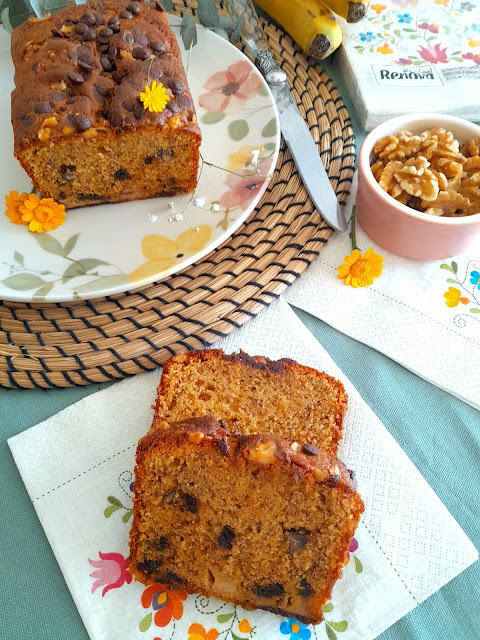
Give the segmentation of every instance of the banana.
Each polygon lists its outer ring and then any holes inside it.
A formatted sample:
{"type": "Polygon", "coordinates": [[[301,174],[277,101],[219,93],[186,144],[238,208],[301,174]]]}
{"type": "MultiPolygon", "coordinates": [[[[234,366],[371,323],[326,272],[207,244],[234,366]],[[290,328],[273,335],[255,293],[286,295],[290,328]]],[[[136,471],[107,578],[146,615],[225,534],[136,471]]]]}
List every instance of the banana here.
{"type": "Polygon", "coordinates": [[[346,20],[350,23],[355,23],[361,20],[365,15],[369,4],[369,0],[354,1],[352,0],[323,0],[329,6],[332,11],[346,20]]]}
{"type": "Polygon", "coordinates": [[[342,41],[342,32],[334,14],[328,6],[319,0],[255,0],[258,5],[284,28],[303,50],[306,54],[319,59],[325,58],[338,48],[342,41]]]}

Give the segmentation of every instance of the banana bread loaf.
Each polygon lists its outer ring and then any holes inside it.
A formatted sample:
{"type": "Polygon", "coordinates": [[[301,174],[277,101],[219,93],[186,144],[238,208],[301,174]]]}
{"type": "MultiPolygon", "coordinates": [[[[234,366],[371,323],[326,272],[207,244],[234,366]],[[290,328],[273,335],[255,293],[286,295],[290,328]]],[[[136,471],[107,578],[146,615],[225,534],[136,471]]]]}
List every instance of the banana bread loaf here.
{"type": "Polygon", "coordinates": [[[158,389],[154,422],[155,428],[163,418],[172,423],[188,417],[198,417],[208,415],[224,420],[227,429],[247,434],[254,433],[271,433],[279,437],[308,444],[313,450],[317,447],[331,454],[335,454],[342,436],[343,420],[347,405],[347,395],[341,382],[326,374],[288,359],[274,361],[258,356],[252,357],[243,352],[229,355],[218,349],[181,354],[172,358],[165,363],[158,389]]]}
{"type": "Polygon", "coordinates": [[[348,548],[364,508],[351,472],[337,459],[321,452],[314,455],[301,453],[299,447],[269,435],[232,435],[212,417],[192,419],[153,430],[138,443],[135,473],[133,519],[130,538],[130,570],[136,579],[144,583],[154,580],[168,587],[213,596],[249,607],[259,608],[294,617],[308,624],[321,622],[323,608],[348,558],[348,548]]]}
{"type": "Polygon", "coordinates": [[[94,5],[71,5],[44,19],[31,19],[14,29],[11,44],[16,86],[12,94],[12,116],[15,155],[39,191],[70,208],[95,204],[156,197],[191,191],[196,184],[201,136],[177,43],[161,4],[112,0],[107,0],[94,5]],[[156,108],[163,109],[153,113],[140,101],[140,93],[154,88],[154,82],[163,86],[158,89],[163,96],[156,108]]]}

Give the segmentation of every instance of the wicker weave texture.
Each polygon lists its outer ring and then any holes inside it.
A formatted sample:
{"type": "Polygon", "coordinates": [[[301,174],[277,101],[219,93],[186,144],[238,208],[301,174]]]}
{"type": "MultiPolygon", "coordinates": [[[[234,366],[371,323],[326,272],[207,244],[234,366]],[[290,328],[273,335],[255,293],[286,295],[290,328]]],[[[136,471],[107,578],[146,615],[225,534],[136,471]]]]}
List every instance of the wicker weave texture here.
{"type": "MultiPolygon", "coordinates": [[[[200,262],[165,280],[139,290],[101,299],[64,304],[55,303],[31,304],[0,301],[0,385],[5,387],[28,388],[66,387],[115,380],[159,367],[171,356],[183,351],[207,347],[253,317],[280,295],[308,266],[327,241],[332,231],[315,209],[303,185],[288,149],[282,144],[274,176],[259,206],[232,237],[200,262]]],[[[344,203],[353,176],[355,156],[354,137],[347,111],[331,81],[313,61],[307,59],[291,39],[275,26],[261,21],[270,46],[288,77],[294,98],[306,120],[340,202],[344,203]]]]}

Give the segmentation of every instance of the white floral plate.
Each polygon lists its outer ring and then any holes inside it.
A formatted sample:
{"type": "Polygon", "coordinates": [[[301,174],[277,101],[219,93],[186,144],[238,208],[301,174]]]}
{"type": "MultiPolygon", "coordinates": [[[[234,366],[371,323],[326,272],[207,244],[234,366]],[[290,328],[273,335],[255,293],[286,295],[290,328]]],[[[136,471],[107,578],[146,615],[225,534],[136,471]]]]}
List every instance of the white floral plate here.
{"type": "MultiPolygon", "coordinates": [[[[266,188],[276,163],[280,139],[276,107],[266,84],[251,62],[235,47],[207,29],[197,28],[198,44],[192,49],[187,74],[203,136],[198,187],[194,194],[75,209],[68,212],[64,225],[51,233],[33,234],[24,226],[11,224],[8,218],[0,212],[0,299],[27,302],[47,301],[60,302],[100,297],[138,288],[163,279],[200,259],[222,243],[239,227],[256,205],[266,188]]],[[[0,131],[1,166],[0,177],[1,197],[13,190],[30,192],[30,181],[13,155],[13,135],[10,123],[10,94],[13,87],[13,67],[9,53],[10,37],[0,29],[0,109],[4,124],[0,131]]],[[[178,36],[178,18],[170,16],[172,26],[178,36]]],[[[186,67],[188,55],[178,37],[186,67]]]]}

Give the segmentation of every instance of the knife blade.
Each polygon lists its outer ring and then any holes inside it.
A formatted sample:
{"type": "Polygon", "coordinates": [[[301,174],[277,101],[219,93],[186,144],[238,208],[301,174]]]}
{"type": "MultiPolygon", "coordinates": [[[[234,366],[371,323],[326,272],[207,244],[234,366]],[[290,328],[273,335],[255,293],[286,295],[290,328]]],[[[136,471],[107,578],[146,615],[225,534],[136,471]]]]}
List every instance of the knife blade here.
{"type": "Polygon", "coordinates": [[[227,0],[224,4],[235,21],[243,13],[243,23],[240,29],[240,34],[256,65],[268,84],[276,103],[279,116],[281,132],[293,158],[303,182],[315,206],[327,223],[341,232],[347,231],[348,226],[314,142],[306,123],[293,99],[287,84],[287,75],[278,65],[264,36],[251,0],[227,0]]]}

